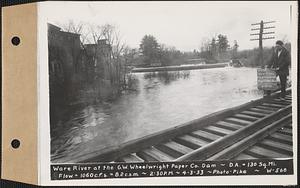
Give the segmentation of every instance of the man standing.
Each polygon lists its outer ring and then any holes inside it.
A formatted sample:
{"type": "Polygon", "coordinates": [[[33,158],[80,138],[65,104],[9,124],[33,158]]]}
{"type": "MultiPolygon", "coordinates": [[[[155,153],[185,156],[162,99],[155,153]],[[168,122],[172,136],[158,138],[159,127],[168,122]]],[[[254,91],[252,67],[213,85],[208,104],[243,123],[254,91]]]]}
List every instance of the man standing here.
{"type": "Polygon", "coordinates": [[[288,50],[283,46],[283,42],[279,40],[277,42],[276,40],[275,52],[272,57],[270,62],[268,63],[268,67],[276,70],[276,72],[280,79],[281,91],[281,98],[284,98],[286,94],[286,87],[287,77],[289,74],[290,57],[290,54],[288,50]]]}

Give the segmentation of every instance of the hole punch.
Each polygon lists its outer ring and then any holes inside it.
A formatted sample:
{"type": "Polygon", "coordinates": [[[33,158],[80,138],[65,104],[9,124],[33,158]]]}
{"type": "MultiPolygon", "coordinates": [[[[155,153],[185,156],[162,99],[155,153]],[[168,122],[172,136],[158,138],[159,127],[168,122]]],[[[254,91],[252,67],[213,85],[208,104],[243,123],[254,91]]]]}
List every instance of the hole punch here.
{"type": "Polygon", "coordinates": [[[16,46],[20,44],[20,38],[16,36],[14,36],[11,40],[12,44],[16,46]]]}
{"type": "Polygon", "coordinates": [[[20,146],[20,141],[17,139],[13,139],[11,143],[11,146],[15,149],[19,148],[20,146]]]}

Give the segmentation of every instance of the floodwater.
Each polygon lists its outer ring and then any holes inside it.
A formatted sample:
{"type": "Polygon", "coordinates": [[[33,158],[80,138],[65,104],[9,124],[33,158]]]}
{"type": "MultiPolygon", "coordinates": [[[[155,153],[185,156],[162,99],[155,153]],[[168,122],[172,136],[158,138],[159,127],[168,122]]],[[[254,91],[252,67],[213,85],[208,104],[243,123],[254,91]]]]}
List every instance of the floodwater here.
{"type": "Polygon", "coordinates": [[[196,70],[158,73],[138,73],[132,74],[133,82],[133,89],[123,94],[116,100],[112,102],[92,105],[71,109],[68,116],[58,122],[56,129],[52,131],[51,140],[51,159],[53,163],[62,162],[77,162],[79,156],[84,158],[87,154],[91,154],[108,147],[119,145],[122,143],[148,135],[162,130],[170,128],[217,111],[242,104],[258,98],[262,97],[262,92],[257,90],[256,79],[256,69],[252,68],[235,68],[228,67],[224,68],[204,69],[196,70]]]}

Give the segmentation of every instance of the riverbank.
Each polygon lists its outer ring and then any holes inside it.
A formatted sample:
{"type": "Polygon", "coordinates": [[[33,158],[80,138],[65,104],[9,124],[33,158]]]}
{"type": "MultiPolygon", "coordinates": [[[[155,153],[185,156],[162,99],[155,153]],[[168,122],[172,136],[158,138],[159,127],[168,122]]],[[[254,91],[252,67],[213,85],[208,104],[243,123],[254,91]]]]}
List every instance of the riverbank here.
{"type": "Polygon", "coordinates": [[[216,68],[220,68],[228,66],[228,63],[219,63],[215,64],[202,64],[190,65],[172,66],[158,67],[140,68],[135,68],[130,71],[134,73],[137,72],[149,72],[166,71],[175,71],[186,70],[203,69],[216,68]]]}

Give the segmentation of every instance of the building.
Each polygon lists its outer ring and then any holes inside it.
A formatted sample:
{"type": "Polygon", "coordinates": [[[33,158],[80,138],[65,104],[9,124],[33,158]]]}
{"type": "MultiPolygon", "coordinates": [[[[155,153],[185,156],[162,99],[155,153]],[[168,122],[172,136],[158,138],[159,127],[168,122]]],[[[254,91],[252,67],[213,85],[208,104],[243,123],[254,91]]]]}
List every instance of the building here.
{"type": "Polygon", "coordinates": [[[65,81],[74,81],[75,75],[79,73],[82,69],[82,65],[81,58],[82,51],[80,38],[80,34],[62,31],[60,28],[52,24],[48,24],[48,40],[49,72],[50,76],[54,76],[56,78],[62,79],[65,81]]]}
{"type": "Polygon", "coordinates": [[[62,31],[61,28],[56,26],[52,24],[48,24],[48,60],[49,76],[49,80],[51,111],[57,111],[61,106],[69,103],[73,101],[80,88],[83,84],[82,83],[86,78],[86,65],[83,59],[83,50],[81,46],[80,35],[75,33],[62,31]]]}
{"type": "Polygon", "coordinates": [[[49,71],[50,103],[56,103],[51,106],[57,106],[57,104],[69,104],[76,100],[77,97],[82,96],[83,92],[90,89],[95,90],[95,96],[99,96],[104,98],[117,90],[118,90],[118,81],[120,78],[118,70],[119,64],[115,62],[112,56],[112,46],[104,39],[98,40],[96,44],[82,44],[80,38],[80,34],[64,31],[59,27],[52,24],[48,24],[48,39],[49,71]]]}
{"type": "Polygon", "coordinates": [[[106,39],[102,39],[97,41],[97,44],[85,44],[85,48],[87,56],[91,59],[92,59],[93,64],[96,78],[99,78],[107,80],[111,80],[111,74],[110,74],[112,67],[112,48],[110,44],[109,45],[106,39]]]}

